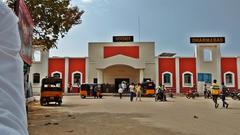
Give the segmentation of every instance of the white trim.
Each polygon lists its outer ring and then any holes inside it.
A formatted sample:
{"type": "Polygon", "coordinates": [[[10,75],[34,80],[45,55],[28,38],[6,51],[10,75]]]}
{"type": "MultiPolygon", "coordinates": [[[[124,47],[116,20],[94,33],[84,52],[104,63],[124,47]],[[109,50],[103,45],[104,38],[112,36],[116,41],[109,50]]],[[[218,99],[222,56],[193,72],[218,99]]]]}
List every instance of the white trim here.
{"type": "Polygon", "coordinates": [[[237,79],[238,86],[238,89],[240,89],[240,57],[238,57],[237,60],[237,77],[238,81],[237,79]]]}
{"type": "Polygon", "coordinates": [[[51,73],[51,77],[54,77],[52,76],[56,73],[60,74],[60,78],[62,79],[62,73],[58,71],[55,71],[51,73]]]}
{"type": "Polygon", "coordinates": [[[226,87],[235,87],[235,74],[233,72],[227,71],[229,72],[225,72],[224,75],[224,83],[226,87]],[[231,74],[232,75],[232,79],[233,83],[229,85],[226,83],[226,74],[231,74]]]}
{"type": "Polygon", "coordinates": [[[83,74],[79,71],[74,71],[71,76],[72,80],[71,81],[73,87],[77,87],[77,84],[74,84],[74,74],[79,73],[81,77],[80,80],[80,84],[82,84],[83,74]]]}
{"type": "Polygon", "coordinates": [[[145,70],[141,69],[139,71],[139,83],[142,83],[143,81],[144,75],[144,71],[145,70]]]}
{"type": "Polygon", "coordinates": [[[180,71],[179,67],[180,69],[180,62],[179,64],[180,60],[179,57],[176,57],[175,60],[175,68],[176,76],[175,74],[176,80],[176,93],[180,93],[180,78],[179,73],[180,71]]]}
{"type": "Polygon", "coordinates": [[[162,85],[164,85],[166,87],[173,87],[173,76],[171,72],[165,71],[167,72],[163,72],[162,75],[162,85]],[[165,84],[164,81],[164,74],[170,74],[170,84],[165,84]]]}
{"type": "Polygon", "coordinates": [[[65,78],[64,83],[65,85],[64,90],[66,94],[68,91],[69,86],[70,88],[69,83],[69,79],[68,81],[69,77],[69,58],[65,58],[65,78]]]}
{"type": "Polygon", "coordinates": [[[89,83],[89,62],[88,58],[85,58],[85,83],[89,83]]]}
{"type": "Polygon", "coordinates": [[[156,74],[155,79],[155,83],[158,87],[159,85],[159,58],[157,57],[155,57],[155,76],[156,74]]]}
{"type": "Polygon", "coordinates": [[[182,86],[185,87],[193,87],[193,73],[192,73],[188,71],[187,71],[183,73],[182,74],[182,86]],[[190,86],[186,85],[185,86],[184,77],[185,74],[190,74],[191,76],[191,85],[190,86]]]}

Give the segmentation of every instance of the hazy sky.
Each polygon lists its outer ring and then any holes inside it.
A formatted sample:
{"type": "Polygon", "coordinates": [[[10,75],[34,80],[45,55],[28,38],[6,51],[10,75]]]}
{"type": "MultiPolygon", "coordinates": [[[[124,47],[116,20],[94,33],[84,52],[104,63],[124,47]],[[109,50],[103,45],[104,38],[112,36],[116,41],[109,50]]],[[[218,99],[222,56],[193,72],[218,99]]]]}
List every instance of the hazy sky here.
{"type": "Polygon", "coordinates": [[[155,51],[157,55],[163,52],[175,52],[179,56],[193,56],[194,52],[194,45],[189,42],[190,36],[226,36],[226,43],[221,46],[222,56],[240,56],[240,0],[72,0],[72,5],[78,5],[80,9],[86,10],[82,18],[82,24],[74,27],[65,38],[58,41],[58,49],[52,49],[49,56],[59,56],[63,57],[67,56],[72,57],[84,57],[88,56],[88,42],[112,42],[112,35],[133,35],[136,42],[141,41],[152,41],[156,43],[155,51]],[[138,18],[140,18],[140,24],[138,26],[138,18]],[[139,37],[139,27],[140,26],[140,40],[139,37]]]}

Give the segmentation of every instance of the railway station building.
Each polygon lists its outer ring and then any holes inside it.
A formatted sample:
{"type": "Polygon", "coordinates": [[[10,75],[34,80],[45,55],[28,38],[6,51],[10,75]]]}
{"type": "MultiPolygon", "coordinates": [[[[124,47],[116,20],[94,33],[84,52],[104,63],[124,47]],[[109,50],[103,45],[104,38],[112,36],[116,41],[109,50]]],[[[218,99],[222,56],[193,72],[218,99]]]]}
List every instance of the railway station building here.
{"type": "Polygon", "coordinates": [[[49,57],[49,53],[40,46],[35,46],[35,50],[39,52],[41,57],[40,61],[32,63],[31,72],[29,78],[32,83],[32,86],[35,93],[40,93],[41,79],[47,76],[54,76],[62,78],[63,82],[63,86],[66,93],[76,93],[80,84],[87,83],[92,83],[105,84],[111,86],[111,88],[105,92],[116,92],[117,87],[120,82],[125,81],[129,83],[141,83],[148,80],[156,83],[156,85],[162,84],[177,93],[185,93],[188,89],[196,86],[199,92],[203,92],[204,84],[210,85],[215,78],[220,85],[223,82],[229,89],[234,90],[240,89],[240,57],[235,56],[231,57],[225,57],[221,55],[221,44],[225,43],[225,37],[191,37],[190,41],[195,47],[195,55],[190,57],[183,57],[177,56],[173,53],[169,53],[165,52],[158,55],[155,54],[155,42],[134,42],[132,36],[120,36],[116,37],[113,37],[113,42],[88,42],[88,57],[75,58],[73,57],[49,57]]]}

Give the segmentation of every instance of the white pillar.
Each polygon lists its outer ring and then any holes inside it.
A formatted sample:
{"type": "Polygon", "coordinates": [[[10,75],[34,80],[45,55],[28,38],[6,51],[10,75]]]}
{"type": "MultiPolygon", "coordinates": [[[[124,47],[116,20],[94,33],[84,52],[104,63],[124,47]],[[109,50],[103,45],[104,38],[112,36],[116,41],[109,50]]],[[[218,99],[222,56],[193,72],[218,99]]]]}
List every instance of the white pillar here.
{"type": "Polygon", "coordinates": [[[85,58],[85,83],[89,83],[88,79],[89,77],[89,67],[88,58],[85,58]]]}
{"type": "Polygon", "coordinates": [[[143,81],[144,75],[144,71],[145,70],[141,69],[139,71],[140,75],[139,73],[140,77],[139,75],[139,83],[142,83],[143,81]]]}
{"type": "Polygon", "coordinates": [[[97,69],[97,74],[98,84],[102,84],[103,82],[103,73],[101,69],[97,69]]]}
{"type": "Polygon", "coordinates": [[[69,83],[68,85],[69,70],[69,58],[65,58],[65,76],[64,85],[65,87],[64,90],[66,94],[68,91],[68,87],[69,83]]]}
{"type": "Polygon", "coordinates": [[[156,86],[160,85],[159,84],[159,65],[158,60],[159,60],[157,56],[155,59],[155,76],[156,74],[155,79],[156,86]]]}
{"type": "Polygon", "coordinates": [[[175,76],[176,80],[176,93],[178,93],[179,95],[180,91],[180,75],[181,77],[179,70],[179,65],[180,67],[179,61],[179,57],[176,57],[175,60],[175,68],[176,76],[175,74],[176,78],[175,76]]]}
{"type": "Polygon", "coordinates": [[[217,75],[217,80],[220,85],[222,82],[223,81],[221,75],[222,77],[221,70],[222,70],[221,67],[221,56],[220,45],[217,45],[217,53],[218,51],[217,55],[218,53],[217,58],[217,73],[220,73],[218,74],[217,75]]]}
{"type": "Polygon", "coordinates": [[[238,75],[237,74],[238,82],[238,89],[240,89],[240,57],[238,57],[237,60],[237,73],[238,75]]]}

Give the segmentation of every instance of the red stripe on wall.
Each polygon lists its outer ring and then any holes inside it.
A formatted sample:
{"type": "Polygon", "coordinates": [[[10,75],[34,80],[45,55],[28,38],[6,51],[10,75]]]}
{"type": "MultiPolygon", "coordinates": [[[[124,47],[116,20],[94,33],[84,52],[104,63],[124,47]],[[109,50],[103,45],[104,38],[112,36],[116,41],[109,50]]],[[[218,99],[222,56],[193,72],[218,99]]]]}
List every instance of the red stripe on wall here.
{"type": "Polygon", "coordinates": [[[69,74],[68,78],[69,82],[68,82],[69,84],[72,83],[72,73],[78,71],[82,73],[82,83],[85,83],[85,70],[86,72],[85,65],[85,58],[70,58],[69,61],[69,74]]]}
{"type": "Polygon", "coordinates": [[[65,76],[65,59],[63,58],[51,58],[49,59],[48,68],[48,76],[51,76],[52,73],[57,71],[62,73],[62,79],[63,89],[65,88],[64,84],[65,76]]]}
{"type": "Polygon", "coordinates": [[[221,58],[221,72],[222,76],[221,74],[222,81],[224,81],[224,73],[229,72],[230,72],[234,73],[235,81],[234,79],[235,83],[235,87],[230,88],[230,90],[234,90],[232,89],[237,90],[238,88],[238,82],[237,67],[237,58],[221,58]]]}
{"type": "Polygon", "coordinates": [[[119,55],[123,55],[128,56],[133,58],[137,58],[138,60],[139,56],[139,46],[116,46],[118,47],[112,46],[105,46],[104,49],[104,58],[113,57],[111,56],[119,55]]]}
{"type": "Polygon", "coordinates": [[[172,89],[175,93],[176,91],[176,79],[175,64],[175,58],[159,58],[158,62],[159,72],[159,84],[162,84],[162,73],[167,72],[171,72],[172,74],[172,79],[173,77],[172,82],[173,80],[172,84],[173,82],[172,86],[174,86],[169,89],[172,89]]]}
{"type": "Polygon", "coordinates": [[[190,88],[183,87],[183,83],[182,76],[184,72],[191,72],[193,75],[193,84],[196,84],[196,59],[194,58],[179,58],[179,71],[180,87],[180,93],[184,93],[190,88]]]}

